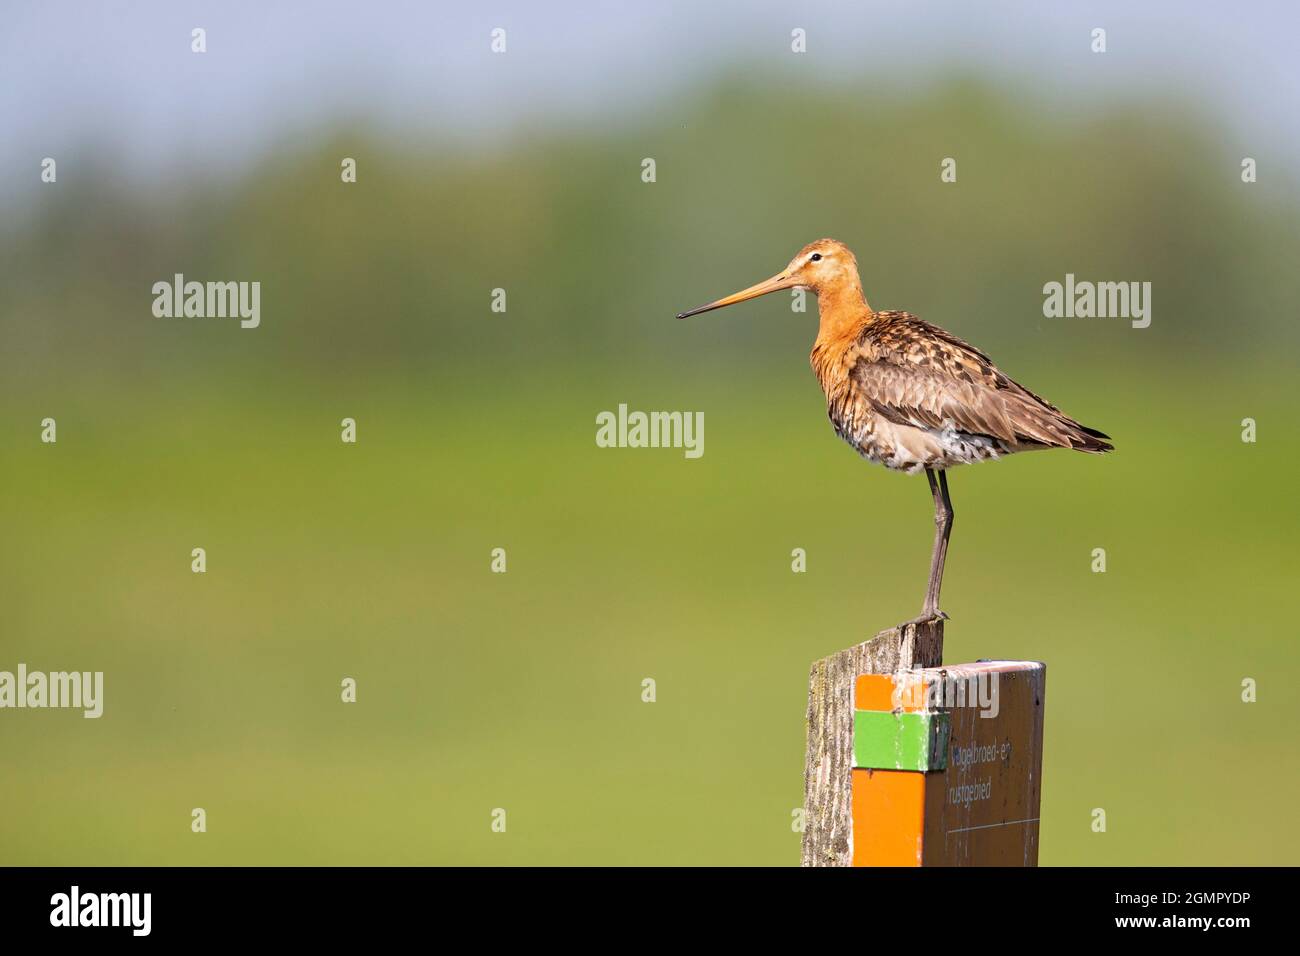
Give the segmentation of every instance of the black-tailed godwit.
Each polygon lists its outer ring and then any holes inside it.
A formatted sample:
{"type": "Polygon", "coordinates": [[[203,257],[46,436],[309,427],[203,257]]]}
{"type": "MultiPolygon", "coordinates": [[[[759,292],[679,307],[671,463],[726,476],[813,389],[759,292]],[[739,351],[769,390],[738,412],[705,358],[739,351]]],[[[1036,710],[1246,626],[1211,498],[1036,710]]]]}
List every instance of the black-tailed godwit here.
{"type": "Polygon", "coordinates": [[[936,528],[929,579],[920,621],[946,617],[938,605],[953,512],[945,472],[952,467],[1033,449],[1064,448],[1099,454],[1113,450],[1106,434],[1082,425],[1001,372],[985,354],[942,329],[903,311],[874,312],[864,296],[855,256],[843,243],[826,238],[805,246],[779,274],[739,292],[678,315],[680,319],[785,289],[802,288],[817,294],[820,326],[809,358],[827,400],[828,415],[838,435],[870,461],[911,474],[925,470],[934,504],[936,528]]]}

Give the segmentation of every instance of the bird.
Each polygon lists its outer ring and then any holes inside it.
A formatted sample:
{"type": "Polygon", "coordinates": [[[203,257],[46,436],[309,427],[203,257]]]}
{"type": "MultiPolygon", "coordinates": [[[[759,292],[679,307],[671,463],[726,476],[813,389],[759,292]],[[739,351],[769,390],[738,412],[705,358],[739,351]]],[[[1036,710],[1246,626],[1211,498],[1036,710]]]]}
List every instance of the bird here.
{"type": "Polygon", "coordinates": [[[1030,450],[1061,448],[1101,455],[1114,449],[1107,434],[1079,423],[1043,398],[1011,379],[983,352],[941,328],[904,311],[874,311],[864,295],[856,257],[844,243],[824,238],[804,246],[779,274],[733,294],[676,315],[683,319],[782,290],[802,289],[816,294],[820,324],[809,359],[826,399],[828,417],[836,433],[868,461],[909,474],[925,471],[935,511],[935,534],[922,613],[909,624],[949,618],[938,605],[954,512],[946,479],[949,468],[1030,450]]]}

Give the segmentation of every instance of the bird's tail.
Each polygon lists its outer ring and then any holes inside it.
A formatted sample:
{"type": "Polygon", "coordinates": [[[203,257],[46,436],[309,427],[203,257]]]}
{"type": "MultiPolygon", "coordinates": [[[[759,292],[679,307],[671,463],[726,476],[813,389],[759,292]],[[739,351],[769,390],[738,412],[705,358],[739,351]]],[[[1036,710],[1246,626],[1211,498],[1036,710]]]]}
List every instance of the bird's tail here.
{"type": "Polygon", "coordinates": [[[1063,447],[1101,455],[1115,449],[1106,433],[1081,424],[1041,397],[1017,383],[1011,383],[1019,393],[1020,401],[1016,410],[1015,423],[1017,438],[1046,447],[1063,447]]]}
{"type": "Polygon", "coordinates": [[[1073,449],[1090,453],[1101,454],[1114,450],[1114,445],[1109,442],[1110,436],[1098,430],[1071,421],[1070,424],[1074,426],[1071,437],[1073,449]]]}

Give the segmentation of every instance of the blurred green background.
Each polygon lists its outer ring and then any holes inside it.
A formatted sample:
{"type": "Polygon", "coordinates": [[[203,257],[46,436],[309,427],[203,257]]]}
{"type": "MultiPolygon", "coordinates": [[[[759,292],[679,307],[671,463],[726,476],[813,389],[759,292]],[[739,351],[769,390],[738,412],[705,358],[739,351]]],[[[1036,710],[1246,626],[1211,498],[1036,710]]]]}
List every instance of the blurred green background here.
{"type": "Polygon", "coordinates": [[[5,220],[0,266],[0,669],[104,670],[105,716],[28,710],[0,712],[0,864],[797,864],[808,664],[918,612],[933,529],[926,481],[868,466],[834,436],[806,358],[817,322],[780,295],[679,324],[673,314],[771,275],[806,241],[834,235],[856,250],[872,305],[913,311],[988,350],[1008,373],[1115,439],[1119,451],[1103,458],[1054,452],[958,470],[951,478],[957,516],[945,585],[948,660],[1039,658],[1049,665],[1041,854],[1043,864],[1282,864],[1296,861],[1297,648],[1294,631],[1298,193],[1277,168],[1249,186],[1214,114],[1182,100],[1120,93],[1074,117],[965,76],[897,92],[846,81],[810,97],[790,75],[739,69],[606,128],[539,125],[487,144],[415,137],[341,118],[309,136],[287,134],[239,176],[144,187],[119,180],[110,155],[5,220]],[[596,448],[595,415],[619,405],[705,412],[705,454],[596,448]],[[197,280],[261,280],[262,324],[152,317],[152,284],[178,272],[197,280]],[[1081,279],[1151,281],[1153,322],[1044,319],[1042,285],[1070,271],[1081,279]],[[342,677],[358,680],[358,704],[339,702],[342,677]],[[342,417],[358,420],[358,444],[338,440],[342,417]],[[339,182],[343,156],[358,159],[358,183],[339,182]],[[208,573],[190,573],[191,548],[207,548],[208,573]],[[208,833],[190,833],[190,808],[206,808],[208,833]],[[58,419],[58,444],[38,441],[44,417],[58,419]],[[945,156],[958,159],[958,183],[939,182],[945,156]],[[1242,679],[1258,680],[1259,703],[1241,703],[1242,679]],[[508,574],[489,573],[495,547],[507,549],[508,574]],[[790,572],[794,547],[807,549],[808,573],[790,572]],[[494,287],[507,289],[508,312],[489,311],[494,287]],[[1258,420],[1258,442],[1240,440],[1244,417],[1258,420]],[[642,158],[657,160],[657,182],[641,182],[642,158]],[[489,829],[496,807],[508,811],[506,834],[489,829]],[[1089,570],[1096,547],[1108,553],[1106,574],[1089,570]],[[657,702],[641,702],[642,679],[657,681],[657,702]],[[1107,811],[1107,833],[1090,830],[1096,807],[1107,811]]]}

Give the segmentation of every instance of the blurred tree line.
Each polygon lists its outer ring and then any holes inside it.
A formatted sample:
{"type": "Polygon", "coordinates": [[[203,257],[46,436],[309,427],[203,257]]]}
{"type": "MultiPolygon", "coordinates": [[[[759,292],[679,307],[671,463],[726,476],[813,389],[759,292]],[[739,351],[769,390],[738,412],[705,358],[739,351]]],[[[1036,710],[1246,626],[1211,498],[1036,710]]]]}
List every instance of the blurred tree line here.
{"type": "Polygon", "coordinates": [[[1061,364],[1080,356],[1132,354],[1141,361],[1252,360],[1296,345],[1297,237],[1295,189],[1266,157],[1257,184],[1241,182],[1239,152],[1209,118],[1171,101],[1118,103],[1087,111],[1054,110],[966,80],[907,94],[867,88],[826,89],[736,75],[697,95],[614,125],[520,130],[503,142],[473,146],[342,122],[311,141],[287,141],[234,180],[191,179],[154,188],[124,187],[112,173],[110,155],[89,147],[61,162],[59,182],[4,227],[0,271],[3,375],[178,370],[187,375],[247,363],[289,372],[357,374],[554,366],[596,369],[611,362],[673,368],[715,362],[717,349],[743,347],[747,365],[781,361],[811,341],[814,319],[789,315],[789,303],[764,303],[684,332],[672,313],[770,275],[805,241],[831,234],[856,249],[872,305],[913,310],[998,354],[1054,354],[1061,364]],[[1069,272],[1081,279],[1153,282],[1153,327],[1138,333],[1122,321],[1044,319],[1042,285],[1069,272]],[[179,272],[188,279],[261,281],[263,322],[256,332],[219,320],[156,319],[150,286],[179,272]],[[346,156],[357,160],[357,183],[343,183],[339,166],[346,156]],[[488,309],[495,288],[507,290],[506,314],[488,309]],[[940,163],[955,158],[957,182],[941,183],[940,163]],[[642,159],[655,159],[656,182],[642,182],[642,159]]]}

